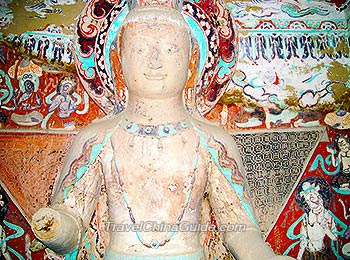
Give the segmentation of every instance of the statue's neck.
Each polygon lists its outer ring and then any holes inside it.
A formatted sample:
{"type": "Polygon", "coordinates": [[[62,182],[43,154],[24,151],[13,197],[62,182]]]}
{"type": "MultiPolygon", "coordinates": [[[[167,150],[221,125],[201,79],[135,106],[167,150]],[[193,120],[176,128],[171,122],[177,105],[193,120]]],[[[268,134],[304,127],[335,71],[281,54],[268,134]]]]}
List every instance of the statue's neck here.
{"type": "Polygon", "coordinates": [[[149,124],[158,125],[165,124],[182,121],[189,116],[183,104],[182,97],[181,95],[167,98],[146,98],[135,95],[129,95],[129,99],[125,110],[124,115],[128,120],[142,124],[149,124]]]}

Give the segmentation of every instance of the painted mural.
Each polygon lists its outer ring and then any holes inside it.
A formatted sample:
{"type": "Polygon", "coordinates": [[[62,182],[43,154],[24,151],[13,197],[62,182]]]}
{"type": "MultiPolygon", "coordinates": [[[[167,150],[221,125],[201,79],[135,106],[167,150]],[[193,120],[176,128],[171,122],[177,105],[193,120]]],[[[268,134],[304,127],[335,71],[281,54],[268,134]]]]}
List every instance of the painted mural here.
{"type": "MultiPolygon", "coordinates": [[[[191,62],[191,76],[184,93],[189,111],[194,114],[198,111],[202,116],[230,131],[238,145],[246,168],[260,225],[268,242],[276,252],[300,259],[350,259],[350,50],[350,0],[276,0],[226,1],[226,9],[217,1],[207,2],[194,0],[185,2],[184,9],[196,39],[191,62]]],[[[121,112],[126,104],[127,94],[122,78],[110,72],[120,70],[117,47],[110,45],[124,16],[125,1],[109,0],[2,0],[0,4],[0,162],[1,174],[0,207],[0,259],[59,259],[53,253],[43,249],[35,242],[27,221],[36,209],[47,204],[63,159],[76,132],[98,118],[121,112]]],[[[206,237],[205,244],[214,248],[210,243],[216,240],[206,237]]],[[[219,254],[225,249],[212,249],[219,254]]]]}
{"type": "Polygon", "coordinates": [[[12,15],[12,20],[3,23],[4,33],[0,38],[0,76],[1,82],[0,93],[0,123],[2,128],[17,129],[60,129],[71,130],[85,126],[94,119],[100,117],[104,114],[90,99],[87,93],[83,88],[74,67],[73,37],[74,29],[74,17],[62,20],[67,14],[63,14],[64,7],[71,5],[80,6],[76,1],[45,1],[34,3],[30,1],[10,1],[2,4],[2,10],[12,9],[19,19],[12,15]],[[22,29],[28,29],[17,34],[13,33],[15,24],[20,24],[22,29]],[[36,26],[29,28],[28,23],[36,26]],[[54,20],[55,23],[46,23],[54,20]],[[56,23],[57,21],[66,23],[56,23]]]}
{"type": "Polygon", "coordinates": [[[102,114],[99,108],[91,101],[79,82],[78,77],[75,72],[66,71],[37,59],[31,59],[24,55],[20,55],[14,51],[6,44],[0,45],[2,51],[3,57],[0,73],[1,84],[0,109],[1,116],[0,120],[2,128],[29,128],[50,129],[55,128],[66,129],[71,129],[80,128],[88,124],[93,119],[102,114]]]}
{"type": "Polygon", "coordinates": [[[349,59],[349,1],[345,1],[341,4],[322,1],[275,1],[248,1],[228,3],[228,7],[232,10],[237,25],[239,29],[239,44],[240,50],[237,69],[224,96],[214,110],[205,117],[216,121],[230,129],[268,128],[285,127],[308,127],[320,125],[328,125],[342,129],[349,128],[348,118],[350,94],[349,89],[350,76],[349,59]]]}
{"type": "Polygon", "coordinates": [[[0,183],[0,252],[0,259],[10,260],[13,259],[25,260],[32,259],[44,259],[44,254],[43,250],[37,251],[33,247],[35,243],[35,238],[32,232],[29,224],[25,216],[21,212],[19,208],[11,198],[4,188],[2,183],[0,183]]]}
{"type": "Polygon", "coordinates": [[[293,191],[268,235],[267,240],[277,252],[285,255],[289,255],[299,259],[349,259],[350,255],[349,247],[350,243],[350,213],[349,209],[350,201],[350,181],[349,177],[350,141],[348,133],[338,132],[332,130],[328,130],[329,141],[325,142],[320,142],[313,154],[296,184],[293,191]]]}

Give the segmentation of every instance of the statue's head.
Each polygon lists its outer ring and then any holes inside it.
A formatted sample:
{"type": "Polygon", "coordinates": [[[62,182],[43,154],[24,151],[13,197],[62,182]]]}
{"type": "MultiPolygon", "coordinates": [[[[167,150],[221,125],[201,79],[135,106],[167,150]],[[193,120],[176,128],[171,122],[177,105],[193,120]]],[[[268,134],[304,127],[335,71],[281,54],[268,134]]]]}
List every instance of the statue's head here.
{"type": "Polygon", "coordinates": [[[136,93],[145,97],[154,97],[159,98],[177,95],[183,90],[187,80],[191,46],[190,30],[180,12],[169,7],[163,6],[151,6],[138,7],[130,11],[122,25],[119,38],[119,46],[122,69],[126,85],[130,93],[136,93]]]}

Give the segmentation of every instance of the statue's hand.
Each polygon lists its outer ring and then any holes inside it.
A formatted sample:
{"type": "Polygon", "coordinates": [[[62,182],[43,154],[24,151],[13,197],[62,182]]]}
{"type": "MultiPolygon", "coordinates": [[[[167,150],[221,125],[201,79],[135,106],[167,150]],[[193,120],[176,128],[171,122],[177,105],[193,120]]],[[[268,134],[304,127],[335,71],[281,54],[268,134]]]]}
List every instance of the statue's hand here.
{"type": "Polygon", "coordinates": [[[66,254],[72,251],[77,247],[80,242],[81,236],[81,227],[77,219],[67,212],[62,210],[56,210],[49,208],[42,208],[34,214],[32,218],[32,229],[34,233],[37,238],[41,242],[47,247],[56,252],[57,254],[62,255],[66,254]]]}
{"type": "Polygon", "coordinates": [[[60,224],[59,217],[59,213],[56,211],[52,209],[48,208],[42,208],[33,215],[32,222],[32,229],[36,236],[41,240],[48,240],[56,236],[58,232],[60,224]]]}

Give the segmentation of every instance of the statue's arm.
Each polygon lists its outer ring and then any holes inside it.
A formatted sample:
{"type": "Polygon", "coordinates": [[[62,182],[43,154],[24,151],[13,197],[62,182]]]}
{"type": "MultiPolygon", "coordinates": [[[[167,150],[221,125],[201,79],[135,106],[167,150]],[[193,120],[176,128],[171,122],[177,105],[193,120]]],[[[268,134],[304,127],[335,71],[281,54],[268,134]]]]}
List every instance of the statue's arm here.
{"type": "Polygon", "coordinates": [[[250,200],[249,191],[243,167],[237,147],[231,136],[223,132],[218,131],[211,139],[210,143],[218,151],[216,156],[214,151],[211,155],[212,158],[210,167],[208,191],[210,203],[215,215],[218,225],[234,225],[227,229],[232,231],[227,231],[222,233],[224,244],[236,259],[242,260],[261,259],[259,260],[276,259],[293,259],[293,258],[275,255],[271,248],[265,243],[262,237],[261,232],[255,219],[254,214],[250,200]],[[241,232],[243,226],[245,227],[243,232],[241,232]]]}
{"type": "Polygon", "coordinates": [[[52,199],[53,203],[49,208],[43,208],[34,214],[32,220],[32,228],[35,234],[40,241],[58,254],[66,254],[77,248],[94,211],[101,185],[102,179],[102,175],[101,164],[98,157],[91,161],[92,147],[98,136],[88,131],[83,131],[77,135],[67,156],[52,199]]]}

